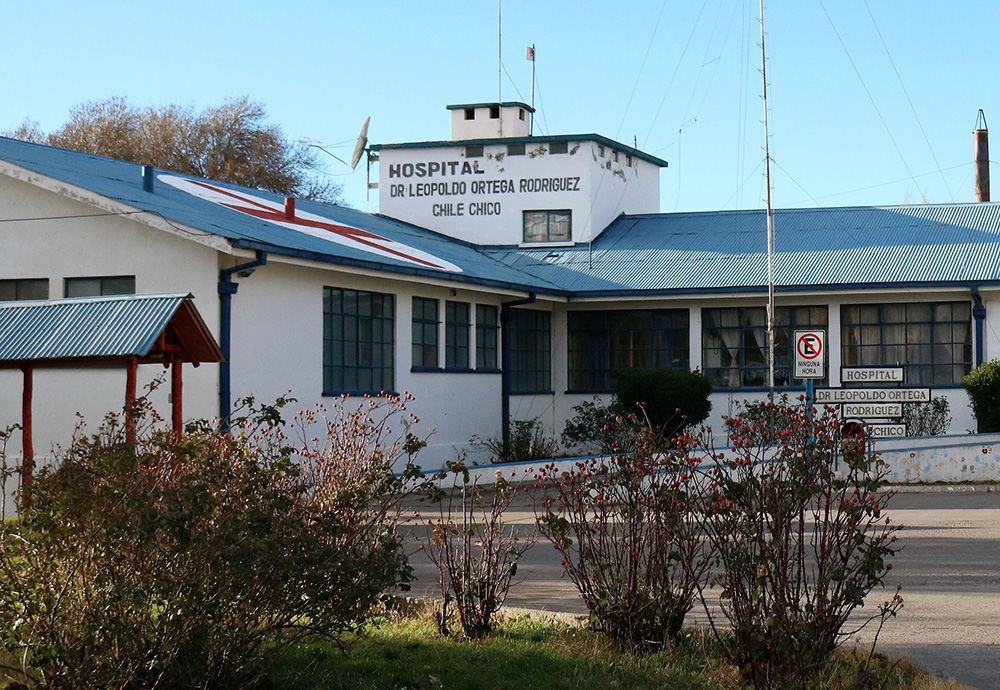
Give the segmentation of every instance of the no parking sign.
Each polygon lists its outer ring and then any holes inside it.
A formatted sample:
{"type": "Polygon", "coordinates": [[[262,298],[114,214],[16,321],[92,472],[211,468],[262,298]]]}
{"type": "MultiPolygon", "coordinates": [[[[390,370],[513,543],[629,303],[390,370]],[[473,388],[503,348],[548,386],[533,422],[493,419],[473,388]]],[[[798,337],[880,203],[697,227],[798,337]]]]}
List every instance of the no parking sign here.
{"type": "Polygon", "coordinates": [[[794,377],[801,379],[822,379],[825,375],[824,361],[825,357],[825,330],[815,330],[813,331],[794,331],[794,377]]]}

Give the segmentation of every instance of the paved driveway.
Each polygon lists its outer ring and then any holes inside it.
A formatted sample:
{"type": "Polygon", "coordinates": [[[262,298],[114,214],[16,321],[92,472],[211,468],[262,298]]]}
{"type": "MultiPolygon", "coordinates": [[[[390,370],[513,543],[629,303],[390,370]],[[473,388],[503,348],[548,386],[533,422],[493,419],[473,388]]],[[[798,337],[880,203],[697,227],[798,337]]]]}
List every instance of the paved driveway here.
{"type": "MultiPolygon", "coordinates": [[[[975,492],[966,490],[897,494],[888,508],[893,521],[905,525],[899,541],[905,546],[895,559],[889,583],[903,585],[904,606],[897,619],[888,623],[880,636],[880,650],[912,658],[925,668],[935,670],[979,690],[1000,690],[1000,493],[988,493],[980,486],[975,492]]],[[[561,576],[558,555],[547,542],[540,542],[526,557],[519,568],[525,579],[513,588],[506,604],[510,606],[578,614],[586,612],[570,582],[561,576]]],[[[422,554],[410,558],[419,576],[413,593],[434,595],[435,574],[422,554]]],[[[511,520],[528,526],[534,521],[531,505],[519,505],[511,513],[511,520]]]]}

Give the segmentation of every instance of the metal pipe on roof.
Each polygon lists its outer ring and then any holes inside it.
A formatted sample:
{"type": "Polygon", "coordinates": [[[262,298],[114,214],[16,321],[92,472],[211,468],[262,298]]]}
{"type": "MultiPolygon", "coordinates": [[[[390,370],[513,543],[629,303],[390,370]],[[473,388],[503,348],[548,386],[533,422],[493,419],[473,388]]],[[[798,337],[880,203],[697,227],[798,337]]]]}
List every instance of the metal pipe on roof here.
{"type": "Polygon", "coordinates": [[[984,113],[980,108],[977,118],[976,127],[974,133],[975,187],[975,202],[990,202],[988,131],[984,113]]]}
{"type": "Polygon", "coordinates": [[[986,315],[986,310],[977,286],[971,286],[970,289],[973,301],[973,307],[972,312],[975,322],[975,367],[982,366],[984,359],[984,323],[986,315]]]}
{"type": "Polygon", "coordinates": [[[220,347],[222,354],[219,370],[219,401],[220,431],[227,432],[230,427],[230,419],[232,410],[230,354],[231,344],[231,299],[238,289],[238,284],[231,279],[234,273],[247,278],[256,267],[267,265],[267,252],[258,249],[256,260],[221,270],[218,291],[220,302],[220,347]]]}

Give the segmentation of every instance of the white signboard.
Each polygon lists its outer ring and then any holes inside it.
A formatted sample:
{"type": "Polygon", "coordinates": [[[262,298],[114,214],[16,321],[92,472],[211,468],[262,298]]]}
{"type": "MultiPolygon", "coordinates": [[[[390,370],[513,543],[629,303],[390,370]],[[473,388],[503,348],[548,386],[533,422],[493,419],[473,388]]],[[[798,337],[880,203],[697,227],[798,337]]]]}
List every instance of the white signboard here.
{"type": "Polygon", "coordinates": [[[903,424],[866,424],[869,438],[900,438],[906,436],[906,426],[903,424]]]}
{"type": "Polygon", "coordinates": [[[902,367],[852,367],[852,368],[841,368],[841,379],[843,383],[902,383],[904,379],[902,367]]]}
{"type": "Polygon", "coordinates": [[[897,418],[902,416],[902,403],[844,403],[842,406],[842,415],[846,418],[875,419],[892,418],[897,418]]]}
{"type": "Polygon", "coordinates": [[[859,403],[918,402],[930,402],[930,388],[889,388],[867,389],[824,388],[815,390],[815,400],[816,404],[855,402],[859,403]]]}
{"type": "Polygon", "coordinates": [[[801,379],[822,379],[825,375],[824,359],[825,339],[825,331],[821,330],[814,331],[794,331],[795,350],[794,369],[794,377],[801,379]]]}

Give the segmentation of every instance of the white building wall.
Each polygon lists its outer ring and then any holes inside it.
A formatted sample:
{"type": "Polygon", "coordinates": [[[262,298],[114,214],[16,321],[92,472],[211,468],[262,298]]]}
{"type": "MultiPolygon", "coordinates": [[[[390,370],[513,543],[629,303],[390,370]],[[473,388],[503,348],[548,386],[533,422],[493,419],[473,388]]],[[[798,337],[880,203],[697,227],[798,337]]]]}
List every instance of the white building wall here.
{"type": "Polygon", "coordinates": [[[508,155],[507,144],[485,145],[483,157],[466,158],[466,144],[429,148],[382,148],[379,153],[379,212],[459,239],[478,244],[522,244],[524,210],[571,210],[573,242],[590,241],[621,213],[651,213],[659,210],[659,167],[620,151],[614,162],[615,149],[590,141],[569,141],[566,154],[551,154],[551,142],[527,143],[525,155],[508,155]]]}
{"type": "MultiPolygon", "coordinates": [[[[25,220],[3,222],[0,278],[48,278],[50,298],[63,298],[66,277],[135,275],[137,294],[191,292],[195,297],[195,304],[214,336],[218,339],[217,252],[190,240],[149,227],[129,217],[110,216],[96,208],[19,181],[0,176],[0,218],[25,220]]],[[[125,370],[121,368],[35,370],[33,403],[34,445],[37,460],[44,463],[56,446],[67,447],[81,416],[90,431],[95,430],[107,412],[123,408],[125,395],[125,370]]],[[[205,363],[199,367],[184,366],[184,413],[186,420],[216,414],[218,366],[205,363]]],[[[21,420],[22,372],[0,370],[0,429],[21,420]]],[[[156,377],[167,376],[165,385],[150,396],[158,413],[169,420],[169,371],[154,365],[142,365],[137,372],[140,391],[156,377]]],[[[21,456],[21,434],[16,433],[7,448],[8,456],[21,456]]]]}

